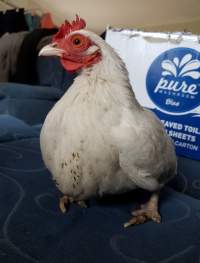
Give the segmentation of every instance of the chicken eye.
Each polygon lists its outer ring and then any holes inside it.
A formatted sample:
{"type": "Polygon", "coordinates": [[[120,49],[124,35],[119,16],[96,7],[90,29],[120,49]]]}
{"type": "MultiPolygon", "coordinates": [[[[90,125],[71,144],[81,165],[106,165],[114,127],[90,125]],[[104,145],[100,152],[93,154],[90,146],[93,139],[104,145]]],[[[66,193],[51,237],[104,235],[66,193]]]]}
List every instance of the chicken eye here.
{"type": "Polygon", "coordinates": [[[87,38],[80,34],[77,34],[73,35],[67,40],[70,41],[70,44],[73,49],[77,52],[78,50],[78,52],[82,52],[86,50],[90,46],[90,42],[87,38]]]}
{"type": "Polygon", "coordinates": [[[80,38],[76,38],[73,40],[73,44],[77,46],[78,46],[82,43],[81,42],[80,38]]]}

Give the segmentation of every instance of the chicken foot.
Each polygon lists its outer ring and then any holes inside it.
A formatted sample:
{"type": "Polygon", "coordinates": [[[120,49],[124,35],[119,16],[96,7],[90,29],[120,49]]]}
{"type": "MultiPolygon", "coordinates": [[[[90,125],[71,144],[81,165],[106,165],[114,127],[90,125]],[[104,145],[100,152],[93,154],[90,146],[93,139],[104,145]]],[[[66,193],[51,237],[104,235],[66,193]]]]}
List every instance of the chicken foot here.
{"type": "Polygon", "coordinates": [[[140,209],[136,210],[132,212],[133,217],[127,222],[124,225],[125,228],[129,226],[134,225],[141,224],[147,221],[147,220],[151,220],[157,223],[160,223],[161,221],[161,217],[158,211],[158,204],[159,196],[159,192],[154,192],[150,198],[150,200],[145,204],[141,205],[140,209]]]}
{"type": "Polygon", "coordinates": [[[64,196],[60,198],[59,203],[59,207],[62,213],[66,213],[67,212],[67,208],[68,208],[70,204],[76,202],[79,206],[83,208],[87,208],[87,205],[85,201],[76,201],[72,198],[65,195],[64,196]]]}

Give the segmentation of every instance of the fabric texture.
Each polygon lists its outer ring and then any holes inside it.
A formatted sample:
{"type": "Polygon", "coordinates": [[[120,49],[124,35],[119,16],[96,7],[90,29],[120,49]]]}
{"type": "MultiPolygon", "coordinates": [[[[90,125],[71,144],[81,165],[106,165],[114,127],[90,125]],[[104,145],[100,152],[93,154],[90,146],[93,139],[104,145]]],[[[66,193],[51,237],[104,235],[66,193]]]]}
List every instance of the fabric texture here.
{"type": "Polygon", "coordinates": [[[174,188],[176,190],[180,192],[191,196],[195,198],[200,200],[200,172],[199,174],[200,168],[200,161],[194,160],[184,157],[179,157],[178,160],[178,170],[179,172],[177,176],[170,182],[170,186],[174,188]]]}
{"type": "Polygon", "coordinates": [[[68,88],[73,82],[73,81],[77,74],[75,73],[70,73],[64,70],[61,64],[59,59],[55,57],[39,57],[37,61],[37,67],[38,81],[41,85],[46,86],[50,86],[58,88],[64,91],[66,91],[68,88]]]}
{"type": "Polygon", "coordinates": [[[29,31],[34,31],[32,30],[36,29],[40,27],[40,23],[41,17],[37,15],[33,15],[30,13],[26,13],[25,16],[26,21],[29,29],[29,31]]]}
{"type": "Polygon", "coordinates": [[[20,9],[18,10],[14,9],[12,10],[8,10],[4,13],[5,12],[0,12],[0,36],[7,32],[11,33],[15,32],[26,31],[28,30],[28,27],[25,18],[24,13],[24,9],[20,9]]]}
{"type": "Polygon", "coordinates": [[[13,82],[30,84],[35,85],[38,83],[38,78],[36,69],[36,65],[39,51],[37,48],[37,46],[40,41],[43,37],[55,34],[57,31],[57,29],[37,29],[31,32],[25,37],[20,49],[17,62],[17,70],[15,75],[12,80],[13,82]]]}
{"type": "Polygon", "coordinates": [[[37,86],[21,84],[11,83],[0,83],[0,114],[8,114],[17,118],[31,125],[42,124],[46,116],[49,111],[53,106],[58,99],[63,95],[63,91],[57,88],[37,86]]]}
{"type": "Polygon", "coordinates": [[[0,62],[1,60],[0,67],[0,82],[6,82],[11,80],[16,73],[16,67],[19,51],[21,47],[23,41],[25,37],[28,33],[27,31],[23,31],[25,32],[11,33],[12,34],[7,33],[3,35],[0,39],[0,62]]]}
{"type": "Polygon", "coordinates": [[[10,115],[4,114],[6,115],[2,114],[0,116],[0,142],[3,142],[13,140],[21,139],[23,138],[38,137],[39,133],[38,129],[36,127],[35,129],[27,124],[21,120],[14,117],[10,115]]]}
{"type": "Polygon", "coordinates": [[[200,254],[200,201],[167,188],[161,192],[160,209],[162,217],[162,224],[150,222],[137,226],[124,229],[122,224],[131,217],[131,211],[148,199],[149,193],[142,191],[135,191],[121,195],[107,196],[101,199],[90,199],[89,208],[85,209],[73,204],[67,214],[62,214],[58,208],[58,199],[60,195],[42,161],[40,151],[38,138],[30,138],[0,144],[0,205],[1,209],[0,226],[0,262],[5,263],[98,263],[106,262],[127,263],[162,263],[166,262],[171,263],[198,263],[200,254]]]}

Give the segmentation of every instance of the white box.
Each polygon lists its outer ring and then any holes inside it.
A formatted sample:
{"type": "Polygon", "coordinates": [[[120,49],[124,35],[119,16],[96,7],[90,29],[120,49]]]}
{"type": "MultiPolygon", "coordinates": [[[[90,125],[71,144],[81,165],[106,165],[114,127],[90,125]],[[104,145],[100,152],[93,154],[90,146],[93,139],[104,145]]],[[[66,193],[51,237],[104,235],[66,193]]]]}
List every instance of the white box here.
{"type": "Polygon", "coordinates": [[[164,124],[167,132],[173,140],[176,147],[177,154],[195,159],[200,160],[200,48],[199,37],[195,35],[190,35],[179,33],[158,33],[129,30],[114,29],[108,28],[106,34],[106,40],[117,52],[126,64],[133,90],[140,104],[154,111],[164,124]]]}

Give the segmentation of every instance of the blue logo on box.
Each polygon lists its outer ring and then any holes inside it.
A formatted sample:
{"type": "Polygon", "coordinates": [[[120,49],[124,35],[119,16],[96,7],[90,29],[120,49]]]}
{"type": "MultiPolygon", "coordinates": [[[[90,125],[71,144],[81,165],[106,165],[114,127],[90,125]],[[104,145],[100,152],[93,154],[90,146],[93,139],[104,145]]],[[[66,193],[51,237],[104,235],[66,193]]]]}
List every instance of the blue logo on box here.
{"type": "Polygon", "coordinates": [[[146,79],[146,83],[147,91],[149,96],[156,106],[162,110],[173,113],[184,113],[192,110],[200,106],[200,53],[194,49],[181,47],[168,50],[163,53],[156,58],[151,65],[148,71],[146,79]]]}

